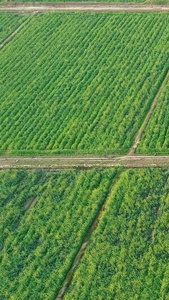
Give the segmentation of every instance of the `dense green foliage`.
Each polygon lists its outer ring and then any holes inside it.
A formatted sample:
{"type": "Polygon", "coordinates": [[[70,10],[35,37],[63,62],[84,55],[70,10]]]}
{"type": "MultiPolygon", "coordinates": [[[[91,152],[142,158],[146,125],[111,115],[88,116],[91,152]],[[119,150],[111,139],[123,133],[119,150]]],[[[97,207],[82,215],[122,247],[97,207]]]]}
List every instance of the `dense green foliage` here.
{"type": "Polygon", "coordinates": [[[167,61],[169,53],[169,15],[165,14],[95,13],[47,13],[49,14],[34,16],[29,22],[6,48],[1,51],[0,62],[1,67],[0,72],[2,86],[0,90],[0,151],[6,151],[10,154],[66,153],[71,153],[75,151],[79,153],[125,153],[132,146],[136,133],[142,122],[165,75],[168,65],[167,61]]]}
{"type": "Polygon", "coordinates": [[[158,100],[158,103],[154,111],[145,131],[143,135],[139,146],[137,150],[138,153],[155,154],[169,154],[169,78],[167,82],[167,83],[162,92],[158,100]]]}
{"type": "Polygon", "coordinates": [[[18,171],[0,171],[0,271],[0,299],[3,300],[9,299],[14,300],[22,299],[26,300],[47,299],[47,300],[54,299],[73,260],[77,252],[80,247],[85,234],[91,224],[107,194],[118,170],[113,170],[93,171],[66,171],[53,173],[18,171]]]}
{"type": "Polygon", "coordinates": [[[169,273],[169,208],[169,198],[168,194],[169,186],[169,172],[157,169],[128,170],[124,172],[114,187],[107,203],[106,208],[102,215],[98,226],[94,233],[78,268],[74,276],[73,281],[69,288],[64,300],[84,300],[89,299],[112,300],[124,300],[128,299],[135,300],[139,299],[146,300],[150,300],[169,299],[169,287],[168,283],[169,273]]]}
{"type": "Polygon", "coordinates": [[[17,14],[16,14],[5,12],[0,12],[0,44],[12,33],[13,33],[16,28],[20,26],[23,21],[27,17],[17,14]]]}

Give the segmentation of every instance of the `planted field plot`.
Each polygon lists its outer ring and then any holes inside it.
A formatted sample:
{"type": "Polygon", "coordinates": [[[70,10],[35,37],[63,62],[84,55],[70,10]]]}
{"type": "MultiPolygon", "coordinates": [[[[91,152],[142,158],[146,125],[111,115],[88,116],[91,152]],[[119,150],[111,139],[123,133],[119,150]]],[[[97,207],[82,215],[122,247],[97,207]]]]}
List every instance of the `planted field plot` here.
{"type": "Polygon", "coordinates": [[[26,18],[27,17],[17,14],[16,14],[5,12],[0,12],[0,44],[11,34],[13,33],[15,29],[19,27],[26,18]]]}
{"type": "Polygon", "coordinates": [[[0,60],[1,68],[0,72],[2,87],[0,91],[0,151],[8,154],[69,153],[126,153],[133,144],[135,136],[145,117],[169,67],[168,59],[169,49],[169,14],[153,14],[95,13],[49,13],[44,15],[34,16],[17,35],[12,42],[1,51],[0,60]]]}
{"type": "Polygon", "coordinates": [[[75,273],[73,280],[63,300],[89,299],[112,299],[116,300],[137,299],[152,300],[163,299],[168,299],[169,257],[169,242],[168,222],[169,214],[168,210],[169,200],[168,194],[169,182],[169,173],[158,169],[154,169],[143,170],[130,170],[123,173],[113,190],[109,198],[104,212],[102,213],[99,224],[93,235],[79,266],[75,273]]]}
{"type": "Polygon", "coordinates": [[[137,150],[138,153],[153,154],[169,154],[169,78],[168,76],[166,84],[164,87],[158,100],[158,103],[154,111],[146,129],[143,135],[139,146],[137,150]]]}
{"type": "Polygon", "coordinates": [[[114,178],[118,171],[114,169],[110,171],[69,171],[48,174],[43,172],[3,171],[0,172],[0,260],[1,267],[0,278],[0,299],[33,299],[48,299],[46,300],[54,299],[76,254],[80,247],[85,234],[99,210],[101,205],[105,199],[113,182],[114,178]]]}

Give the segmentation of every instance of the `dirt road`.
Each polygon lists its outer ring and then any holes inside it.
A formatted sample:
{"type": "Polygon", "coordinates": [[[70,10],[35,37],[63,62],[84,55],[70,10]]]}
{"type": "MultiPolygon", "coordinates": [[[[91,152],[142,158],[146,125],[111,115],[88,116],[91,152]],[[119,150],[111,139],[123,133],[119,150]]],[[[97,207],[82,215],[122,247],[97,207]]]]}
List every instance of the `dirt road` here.
{"type": "Polygon", "coordinates": [[[52,170],[72,168],[105,168],[110,167],[121,166],[129,168],[156,167],[169,167],[169,156],[154,156],[136,155],[130,156],[126,155],[124,156],[109,156],[105,157],[89,156],[56,156],[50,157],[46,156],[36,157],[0,157],[0,169],[47,169],[52,170]]]}
{"type": "Polygon", "coordinates": [[[157,5],[149,3],[139,3],[141,4],[135,3],[105,3],[87,2],[83,2],[73,3],[69,2],[61,3],[47,3],[41,2],[43,3],[33,2],[35,3],[29,2],[1,2],[0,5],[0,11],[9,11],[27,13],[43,12],[52,11],[109,11],[116,12],[120,11],[131,12],[169,12],[169,4],[161,5],[157,5]]]}

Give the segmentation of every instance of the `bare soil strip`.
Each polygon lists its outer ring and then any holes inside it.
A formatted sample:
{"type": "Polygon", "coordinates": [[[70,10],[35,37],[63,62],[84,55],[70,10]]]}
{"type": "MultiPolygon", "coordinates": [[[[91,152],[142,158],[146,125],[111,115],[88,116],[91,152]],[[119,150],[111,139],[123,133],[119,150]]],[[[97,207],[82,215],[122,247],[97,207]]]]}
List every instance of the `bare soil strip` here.
{"type": "Polygon", "coordinates": [[[158,5],[151,3],[139,3],[141,4],[135,3],[107,3],[85,2],[80,2],[76,3],[71,2],[49,3],[45,2],[41,3],[35,2],[1,2],[0,5],[0,11],[7,11],[25,13],[41,12],[56,11],[107,11],[118,12],[122,11],[127,12],[169,12],[169,4],[158,5]]]}
{"type": "Polygon", "coordinates": [[[25,209],[28,210],[32,208],[34,207],[32,206],[34,206],[37,199],[37,197],[31,197],[27,203],[26,202],[25,209]]]}
{"type": "Polygon", "coordinates": [[[99,211],[88,230],[81,246],[76,256],[70,269],[67,274],[62,286],[55,300],[59,300],[63,299],[64,295],[69,287],[70,284],[72,280],[76,269],[80,263],[81,259],[82,258],[87,247],[90,241],[92,233],[96,229],[99,222],[100,216],[104,210],[108,199],[111,192],[117,182],[118,181],[121,174],[122,173],[120,173],[116,175],[115,179],[114,179],[107,195],[105,198],[103,203],[99,211]]]}
{"type": "Polygon", "coordinates": [[[4,42],[0,44],[0,50],[12,40],[15,36],[15,35],[21,31],[25,24],[29,22],[29,18],[27,18],[13,33],[6,38],[6,40],[4,40],[4,42]]]}
{"type": "Polygon", "coordinates": [[[128,168],[141,168],[154,167],[169,168],[169,155],[163,156],[153,156],[137,155],[113,156],[110,155],[106,156],[89,156],[55,156],[25,157],[6,157],[4,156],[0,157],[0,169],[46,169],[50,170],[69,169],[79,169],[102,168],[108,168],[112,167],[121,166],[128,168]]]}
{"type": "Polygon", "coordinates": [[[149,111],[148,112],[144,121],[138,132],[136,137],[135,140],[134,144],[130,150],[128,155],[130,156],[135,154],[138,146],[139,145],[143,134],[147,126],[155,108],[158,102],[159,98],[160,95],[163,89],[166,84],[167,80],[169,76],[169,71],[168,71],[158,91],[151,106],[149,111]]]}

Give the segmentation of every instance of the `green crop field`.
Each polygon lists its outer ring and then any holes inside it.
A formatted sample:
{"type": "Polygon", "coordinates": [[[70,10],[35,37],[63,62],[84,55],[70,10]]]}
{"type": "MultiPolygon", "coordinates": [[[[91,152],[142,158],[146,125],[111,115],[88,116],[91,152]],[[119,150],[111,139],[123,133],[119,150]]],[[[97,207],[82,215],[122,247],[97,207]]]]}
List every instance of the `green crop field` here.
{"type": "Polygon", "coordinates": [[[105,199],[107,199],[105,209],[101,213],[97,227],[91,234],[88,246],[74,274],[73,279],[65,295],[64,300],[108,299],[121,300],[131,299],[135,300],[140,299],[149,300],[168,299],[169,253],[168,213],[169,198],[168,194],[169,184],[169,170],[157,169],[142,169],[134,170],[108,169],[110,170],[66,171],[47,172],[41,171],[0,171],[0,292],[0,300],[13,299],[35,300],[41,299],[51,300],[56,299],[59,290],[62,286],[67,273],[78,251],[84,240],[90,226],[105,199]]]}
{"type": "MultiPolygon", "coordinates": [[[[0,217],[0,300],[169,300],[169,169],[169,157],[154,155],[153,154],[169,155],[169,13],[85,12],[40,12],[34,7],[35,11],[18,13],[0,12],[0,217]]],[[[120,0],[120,2],[145,2],[141,0],[120,0]]],[[[151,0],[157,3],[168,2],[165,0],[151,0]]],[[[1,0],[1,11],[4,5],[1,0]]]]}
{"type": "Polygon", "coordinates": [[[0,76],[1,80],[0,99],[0,152],[8,154],[20,154],[95,153],[126,153],[132,145],[137,132],[145,117],[169,67],[168,57],[169,53],[169,14],[137,13],[48,13],[43,15],[31,16],[29,21],[10,43],[3,48],[0,53],[0,76]]]}
{"type": "Polygon", "coordinates": [[[124,172],[112,190],[105,209],[101,216],[99,224],[93,235],[79,266],[75,273],[73,280],[63,300],[80,300],[103,299],[124,300],[128,299],[135,300],[150,300],[169,299],[169,287],[168,283],[169,273],[169,226],[168,222],[169,218],[169,198],[168,194],[169,184],[169,172],[157,169],[141,170],[129,170],[124,172]]]}
{"type": "Polygon", "coordinates": [[[12,33],[13,33],[15,29],[19,27],[26,18],[26,16],[5,12],[0,12],[0,44],[12,33]]]}
{"type": "Polygon", "coordinates": [[[113,170],[93,171],[65,171],[53,173],[22,171],[0,171],[0,271],[0,299],[3,300],[11,299],[16,300],[20,299],[29,300],[44,299],[49,300],[55,298],[66,274],[77,252],[80,247],[85,234],[92,222],[109,191],[115,176],[119,171],[116,169],[113,170]]]}
{"type": "Polygon", "coordinates": [[[169,154],[169,79],[168,79],[166,84],[163,89],[158,102],[157,106],[154,111],[146,129],[142,137],[141,142],[137,150],[138,153],[153,154],[169,154]]]}

